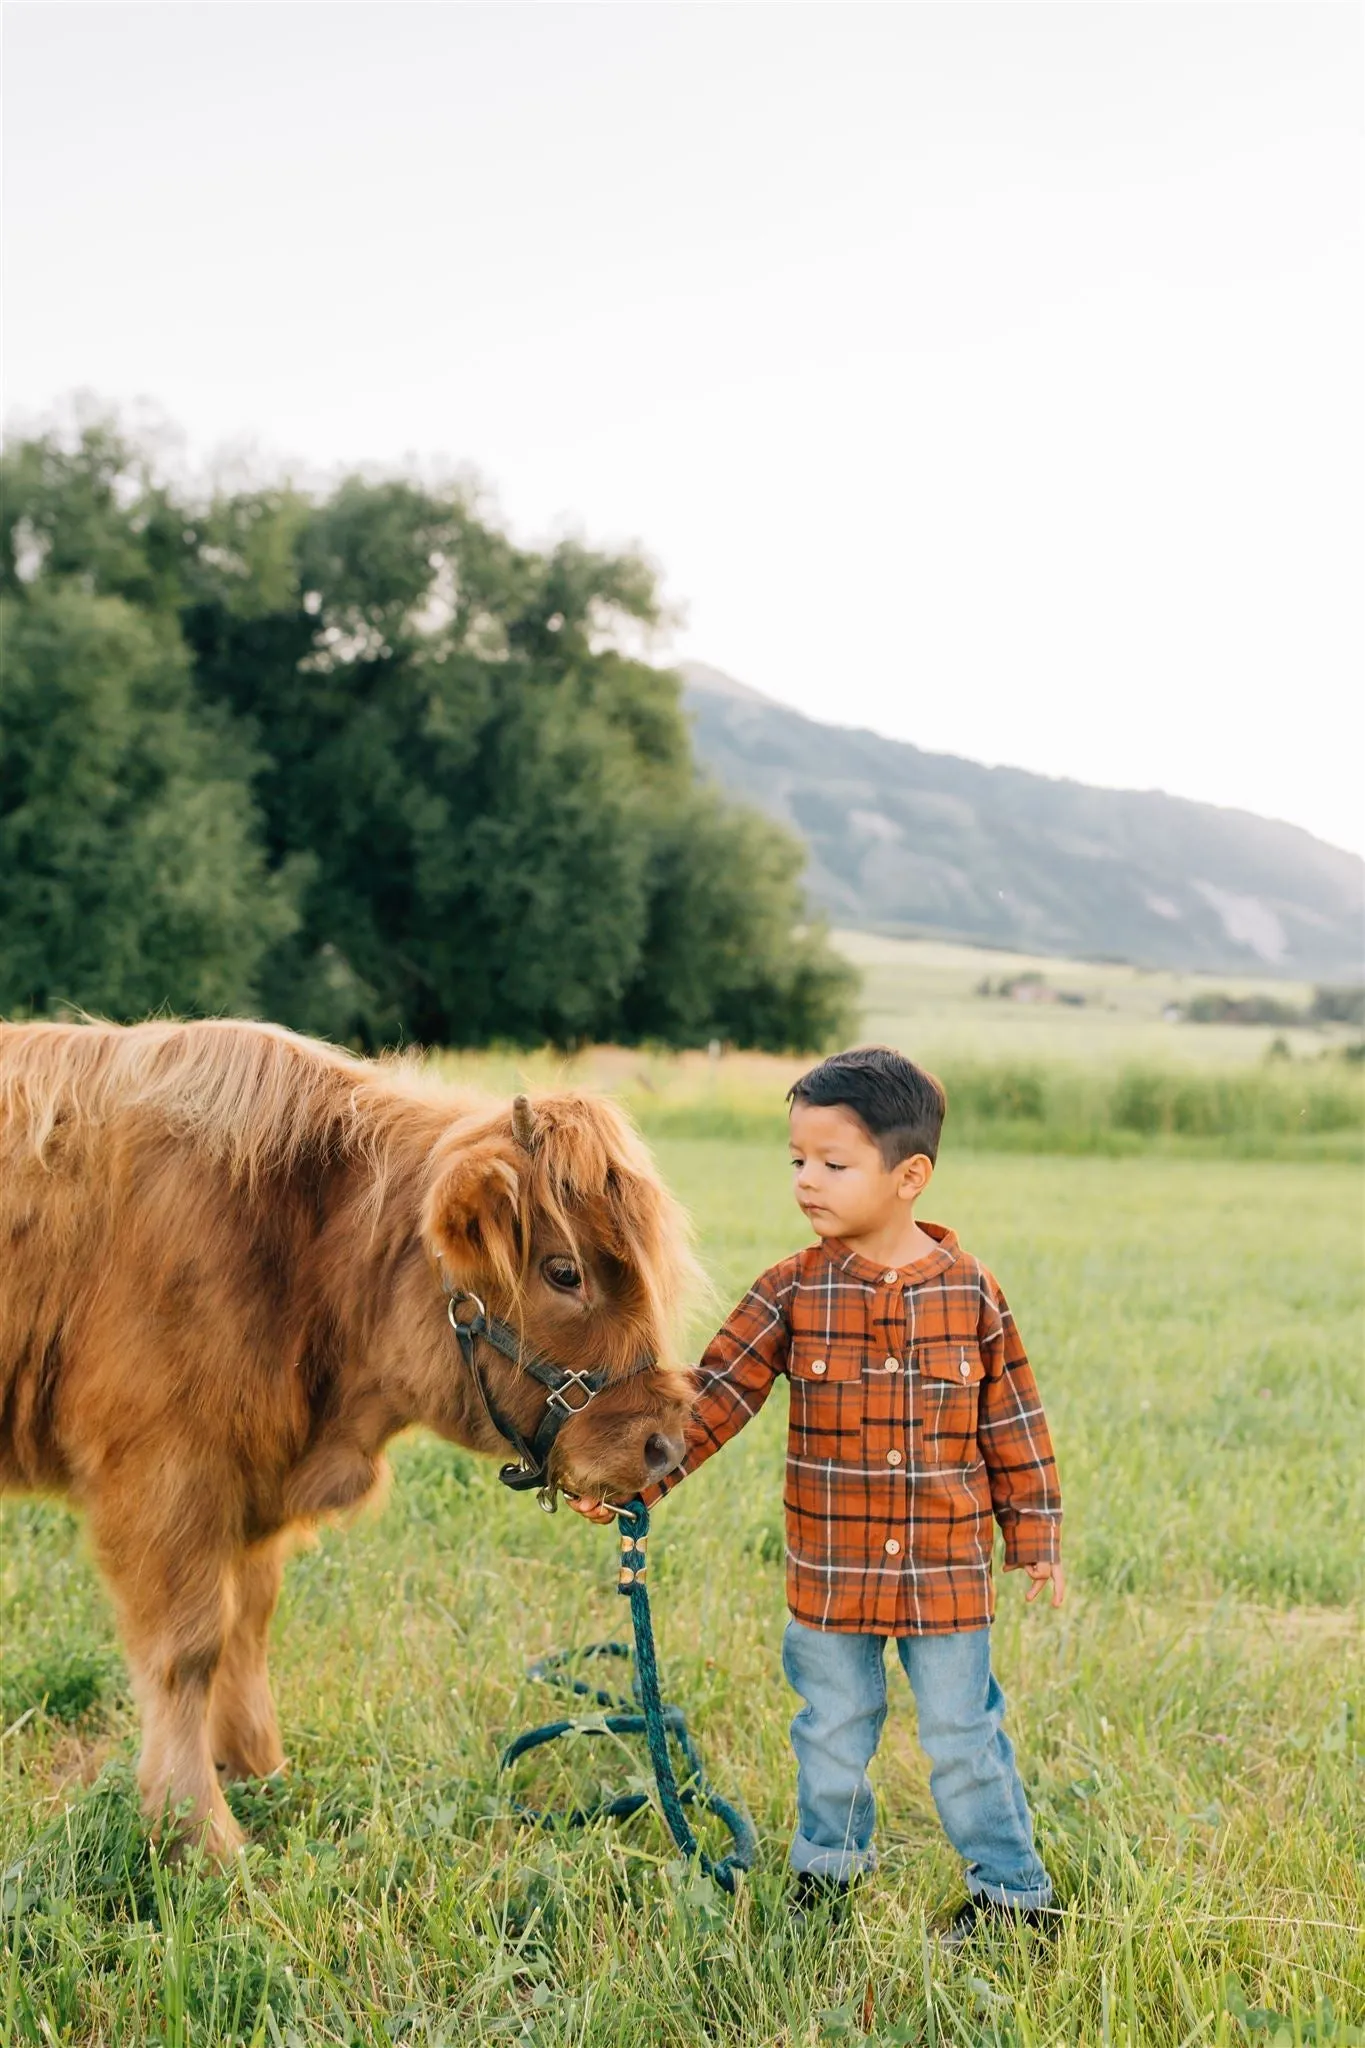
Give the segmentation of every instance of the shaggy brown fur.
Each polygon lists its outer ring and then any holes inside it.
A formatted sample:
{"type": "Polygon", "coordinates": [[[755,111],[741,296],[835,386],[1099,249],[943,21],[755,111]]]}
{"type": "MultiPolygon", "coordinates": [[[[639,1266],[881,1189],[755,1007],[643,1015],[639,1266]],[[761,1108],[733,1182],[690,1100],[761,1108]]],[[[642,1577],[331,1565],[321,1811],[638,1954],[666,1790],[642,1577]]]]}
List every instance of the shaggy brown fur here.
{"type": "MultiPolygon", "coordinates": [[[[139,1784],[152,1822],[180,1804],[214,1856],[241,1841],[215,1775],[268,1775],[284,1762],[266,1667],[266,1638],[290,1541],[317,1516],[356,1505],[381,1482],[385,1440],[418,1421],[476,1451],[513,1455],[489,1425],[445,1317],[442,1271],[522,1330],[529,1351],[563,1366],[620,1375],[557,1440],[554,1475],[574,1491],[622,1498],[679,1460],[692,1381],[672,1360],[670,1326],[693,1269],[683,1225],[638,1139],[611,1104],[573,1093],[543,1095],[528,1112],[434,1089],[412,1071],[364,1062],[274,1028],[234,1021],[134,1026],[0,1024],[0,1487],[58,1491],[83,1508],[116,1608],[144,1724],[139,1784]]],[[[527,1435],[542,1416],[546,1393],[485,1345],[480,1358],[498,1409],[527,1435]]]]}

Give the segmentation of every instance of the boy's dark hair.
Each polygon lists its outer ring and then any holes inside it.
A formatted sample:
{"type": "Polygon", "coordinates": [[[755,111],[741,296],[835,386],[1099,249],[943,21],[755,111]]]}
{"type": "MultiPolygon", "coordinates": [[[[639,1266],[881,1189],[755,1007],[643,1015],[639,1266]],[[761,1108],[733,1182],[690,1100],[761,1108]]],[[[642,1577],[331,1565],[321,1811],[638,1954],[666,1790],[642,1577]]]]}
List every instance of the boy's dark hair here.
{"type": "Polygon", "coordinates": [[[787,1091],[789,1105],[842,1106],[857,1116],[875,1142],[888,1169],[919,1153],[935,1162],[946,1106],[946,1095],[939,1081],[895,1050],[881,1045],[854,1048],[832,1055],[807,1072],[787,1091]]]}

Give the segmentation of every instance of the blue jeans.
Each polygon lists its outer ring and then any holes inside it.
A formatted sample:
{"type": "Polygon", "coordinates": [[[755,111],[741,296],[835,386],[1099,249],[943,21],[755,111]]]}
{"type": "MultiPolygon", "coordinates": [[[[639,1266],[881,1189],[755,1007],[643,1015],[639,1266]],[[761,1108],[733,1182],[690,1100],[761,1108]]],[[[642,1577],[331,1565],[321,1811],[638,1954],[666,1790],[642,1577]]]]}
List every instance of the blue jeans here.
{"type": "MultiPolygon", "coordinates": [[[[971,1893],[1020,1908],[1047,1906],[1052,1884],[1034,1848],[1031,1818],[1009,1740],[1003,1732],[1004,1696],[991,1671],[989,1628],[964,1632],[896,1638],[896,1647],[916,1699],[920,1740],[931,1761],[930,1789],[945,1833],[966,1864],[971,1893]]],[[[783,1640],[783,1665],[788,1681],[805,1702],[790,1726],[798,1767],[798,1828],[789,1858],[795,1870],[843,1880],[874,1867],[875,1804],[866,1769],[877,1749],[887,1711],[884,1637],[813,1630],[792,1619],[783,1640]]]]}

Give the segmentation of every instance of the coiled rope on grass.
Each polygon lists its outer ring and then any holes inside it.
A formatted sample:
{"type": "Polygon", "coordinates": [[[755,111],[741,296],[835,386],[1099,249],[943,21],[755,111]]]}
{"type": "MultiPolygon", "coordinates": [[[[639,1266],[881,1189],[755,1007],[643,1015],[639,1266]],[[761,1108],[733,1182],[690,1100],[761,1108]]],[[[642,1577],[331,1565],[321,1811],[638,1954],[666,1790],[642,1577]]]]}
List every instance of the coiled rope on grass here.
{"type": "MultiPolygon", "coordinates": [[[[647,1508],[638,1499],[619,1511],[621,1554],[618,1591],[630,1601],[635,1648],[615,1640],[550,1655],[531,1664],[528,1675],[608,1710],[593,1719],[566,1717],[531,1729],[515,1738],[504,1751],[498,1768],[509,1771],[521,1757],[570,1733],[645,1735],[660,1808],[675,1846],[729,1894],[735,1891],[737,1873],[752,1867],[757,1846],[752,1824],[741,1808],[725,1798],[709,1783],[682,1709],[662,1700],[646,1575],[647,1508]],[[574,1676],[572,1666],[592,1660],[632,1660],[634,1664],[631,1700],[574,1676]],[[703,1850],[688,1820],[688,1809],[714,1814],[728,1830],[734,1847],[724,1858],[713,1858],[703,1850]],[[681,1782],[674,1768],[670,1736],[685,1764],[681,1782]]],[[[580,1826],[601,1818],[626,1819],[652,1803],[648,1793],[631,1791],[559,1815],[518,1804],[517,1811],[530,1825],[580,1826]]]]}

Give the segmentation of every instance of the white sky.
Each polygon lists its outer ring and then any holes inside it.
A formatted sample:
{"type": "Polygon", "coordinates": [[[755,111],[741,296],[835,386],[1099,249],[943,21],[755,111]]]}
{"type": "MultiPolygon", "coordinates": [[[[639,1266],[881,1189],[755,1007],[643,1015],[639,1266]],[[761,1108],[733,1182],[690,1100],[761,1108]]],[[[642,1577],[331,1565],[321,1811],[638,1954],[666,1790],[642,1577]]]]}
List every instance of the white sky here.
{"type": "Polygon", "coordinates": [[[202,461],[229,443],[313,468],[364,461],[476,466],[522,539],[578,527],[595,542],[641,541],[688,622],[656,652],[704,659],[817,717],[867,725],[928,747],[1114,785],[1158,787],[1284,817],[1364,850],[1365,268],[1362,239],[1362,9],[1350,4],[834,5],[12,5],[6,8],[6,408],[30,420],[78,388],[163,407],[202,461]]]}

